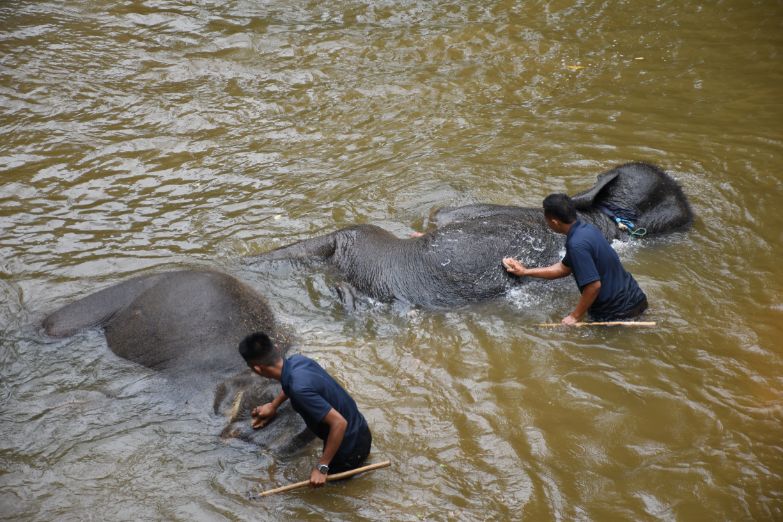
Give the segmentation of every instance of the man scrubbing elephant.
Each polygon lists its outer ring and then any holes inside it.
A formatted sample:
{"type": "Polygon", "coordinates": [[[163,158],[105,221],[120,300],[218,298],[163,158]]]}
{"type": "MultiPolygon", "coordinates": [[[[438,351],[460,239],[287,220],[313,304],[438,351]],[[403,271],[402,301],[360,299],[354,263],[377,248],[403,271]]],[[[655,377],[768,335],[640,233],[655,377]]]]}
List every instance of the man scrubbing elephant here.
{"type": "Polygon", "coordinates": [[[557,233],[566,235],[565,255],[562,260],[546,267],[528,268],[514,258],[506,257],[501,261],[510,274],[517,276],[527,276],[555,280],[572,274],[582,295],[574,310],[560,321],[566,325],[575,325],[587,312],[595,321],[614,321],[639,316],[648,306],[646,297],[633,277],[623,267],[617,254],[596,226],[578,220],[573,200],[565,194],[551,194],[543,200],[544,217],[549,228],[557,233]]]}

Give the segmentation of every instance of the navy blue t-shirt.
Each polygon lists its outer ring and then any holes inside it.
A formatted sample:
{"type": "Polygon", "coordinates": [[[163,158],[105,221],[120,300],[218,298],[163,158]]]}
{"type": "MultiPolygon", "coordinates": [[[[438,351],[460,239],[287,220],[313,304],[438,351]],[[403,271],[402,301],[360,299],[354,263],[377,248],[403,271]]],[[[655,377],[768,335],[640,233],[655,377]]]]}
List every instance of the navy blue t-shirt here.
{"type": "Polygon", "coordinates": [[[347,425],[344,438],[332,462],[344,461],[352,452],[362,428],[366,426],[366,421],[359,411],[355,402],[345,390],[319,365],[313,360],[301,355],[294,355],[284,360],[281,378],[282,389],[291,402],[293,409],[301,415],[309,429],[326,443],[329,433],[329,426],[323,420],[327,413],[333,408],[346,419],[347,425]]]}
{"type": "Polygon", "coordinates": [[[624,315],[642,302],[646,297],[633,277],[624,269],[617,254],[601,233],[595,226],[578,220],[571,226],[566,239],[566,253],[562,263],[570,268],[580,292],[590,283],[600,279],[601,285],[599,295],[589,309],[590,316],[597,320],[611,320],[624,315]]]}

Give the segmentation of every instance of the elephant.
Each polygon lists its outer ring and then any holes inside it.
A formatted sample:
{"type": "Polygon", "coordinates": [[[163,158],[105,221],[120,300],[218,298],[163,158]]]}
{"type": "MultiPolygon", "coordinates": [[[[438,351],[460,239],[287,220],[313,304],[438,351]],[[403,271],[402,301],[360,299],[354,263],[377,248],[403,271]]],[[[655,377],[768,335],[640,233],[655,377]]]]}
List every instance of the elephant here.
{"type": "Polygon", "coordinates": [[[252,430],[250,411],[254,407],[270,400],[281,391],[278,382],[257,376],[251,372],[238,352],[238,345],[245,335],[257,331],[265,331],[284,354],[291,346],[290,337],[277,325],[273,314],[264,298],[253,289],[232,276],[212,270],[180,270],[138,276],[90,295],[67,305],[47,316],[42,323],[45,332],[52,337],[67,337],[84,328],[102,327],[109,347],[118,356],[160,372],[170,384],[166,391],[176,400],[197,405],[212,402],[213,413],[226,416],[227,422],[220,436],[225,438],[234,437],[280,453],[291,453],[302,447],[314,437],[298,414],[287,404],[282,406],[274,420],[261,430],[252,430]]]}
{"type": "MultiPolygon", "coordinates": [[[[444,208],[433,213],[429,232],[410,238],[399,238],[379,227],[371,225],[355,225],[242,259],[245,264],[282,260],[323,260],[336,269],[343,280],[338,286],[337,293],[348,309],[354,307],[357,295],[364,295],[382,301],[434,309],[449,308],[498,297],[525,280],[511,276],[501,267],[501,259],[508,256],[517,258],[527,266],[543,266],[558,261],[564,250],[565,238],[552,232],[546,225],[542,209],[488,204],[476,204],[453,208],[444,208]]],[[[608,240],[626,240],[643,232],[649,237],[687,229],[693,223],[693,213],[687,198],[676,181],[658,167],[645,163],[626,163],[599,175],[593,188],[573,196],[579,219],[594,224],[608,240]],[[616,217],[631,226],[624,231],[619,225],[616,217]]]]}

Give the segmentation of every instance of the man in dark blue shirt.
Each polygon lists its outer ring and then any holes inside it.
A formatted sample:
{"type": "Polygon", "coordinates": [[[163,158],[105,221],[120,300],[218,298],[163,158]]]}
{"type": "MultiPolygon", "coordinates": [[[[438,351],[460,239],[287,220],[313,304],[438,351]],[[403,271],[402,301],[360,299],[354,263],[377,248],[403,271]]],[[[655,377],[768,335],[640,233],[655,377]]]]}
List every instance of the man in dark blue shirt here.
{"type": "Polygon", "coordinates": [[[261,428],[275,415],[278,408],[285,400],[290,399],[293,409],[301,415],[309,429],[324,441],[322,456],[311,472],[310,479],[311,486],[318,487],[324,484],[328,473],[345,471],[359,467],[369,455],[372,438],[367,422],[359,411],[354,400],[326,371],[313,360],[301,355],[295,355],[283,360],[266,333],[258,332],[248,336],[239,344],[239,351],[248,365],[256,374],[281,381],[282,393],[271,402],[257,407],[252,412],[253,428],[261,428]]]}
{"type": "Polygon", "coordinates": [[[647,299],[635,280],[623,267],[617,254],[599,230],[593,225],[579,221],[571,198],[564,194],[551,194],[545,198],[543,203],[545,219],[549,227],[557,233],[566,234],[566,254],[562,261],[547,267],[527,268],[513,258],[504,258],[502,262],[507,271],[513,275],[555,279],[572,274],[581,293],[581,297],[573,311],[560,322],[567,325],[576,324],[588,311],[593,320],[608,321],[631,318],[640,315],[647,307],[647,299]]]}

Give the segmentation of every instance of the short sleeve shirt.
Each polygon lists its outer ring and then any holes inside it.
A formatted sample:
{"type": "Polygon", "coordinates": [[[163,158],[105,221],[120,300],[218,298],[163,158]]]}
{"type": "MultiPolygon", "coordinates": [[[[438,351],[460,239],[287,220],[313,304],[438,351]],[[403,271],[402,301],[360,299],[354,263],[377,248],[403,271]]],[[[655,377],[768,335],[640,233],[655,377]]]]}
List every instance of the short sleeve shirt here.
{"type": "Polygon", "coordinates": [[[569,268],[581,293],[585,286],[595,281],[601,281],[601,288],[598,296],[588,311],[595,320],[610,320],[629,312],[646,298],[634,278],[624,269],[617,254],[602,234],[595,226],[577,220],[568,232],[566,240],[566,254],[561,262],[569,268]]]}
{"type": "Polygon", "coordinates": [[[284,392],[289,399],[294,410],[301,415],[309,429],[326,443],[329,435],[329,426],[323,420],[327,413],[333,408],[346,419],[347,425],[343,441],[333,461],[339,461],[347,457],[353,450],[359,435],[366,423],[355,402],[345,390],[319,365],[311,359],[301,355],[294,355],[284,360],[281,378],[281,384],[284,392]]]}

